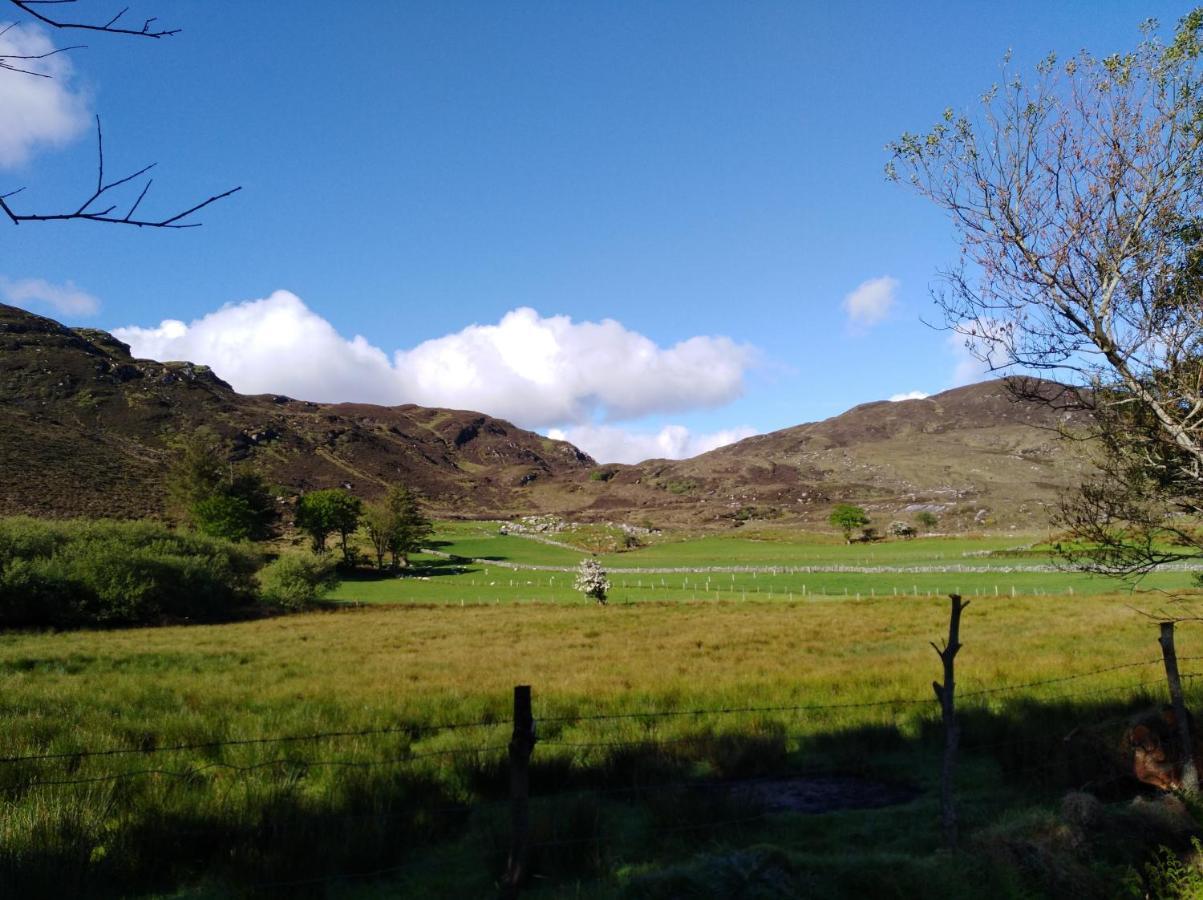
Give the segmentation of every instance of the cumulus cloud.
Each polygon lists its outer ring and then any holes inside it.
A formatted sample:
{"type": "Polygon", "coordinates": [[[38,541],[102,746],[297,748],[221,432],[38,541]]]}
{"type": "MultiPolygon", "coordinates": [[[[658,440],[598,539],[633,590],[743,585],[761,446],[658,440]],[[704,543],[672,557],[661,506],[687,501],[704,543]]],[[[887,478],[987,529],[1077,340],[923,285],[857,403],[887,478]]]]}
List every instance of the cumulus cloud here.
{"type": "Polygon", "coordinates": [[[896,303],[896,296],[900,283],[897,279],[887,276],[866,280],[844,297],[843,307],[848,316],[849,321],[853,326],[868,327],[878,324],[886,318],[896,303]]]}
{"type": "Polygon", "coordinates": [[[15,71],[0,71],[0,168],[10,168],[23,165],[38,148],[60,146],[75,138],[90,125],[87,99],[72,84],[72,67],[68,54],[43,55],[54,52],[55,46],[43,30],[35,26],[11,26],[0,19],[0,57],[7,57],[10,65],[37,74],[15,71]]]}
{"type": "Polygon", "coordinates": [[[567,316],[541,317],[534,309],[520,308],[507,313],[497,325],[472,325],[455,334],[430,340],[395,356],[396,367],[406,381],[409,394],[424,404],[481,408],[528,423],[533,427],[590,420],[598,412],[611,421],[720,405],[733,401],[742,392],[744,372],[753,361],[753,349],[724,337],[697,336],[665,348],[609,318],[600,322],[574,322],[567,316]]]}
{"type": "Polygon", "coordinates": [[[634,463],[653,458],[682,459],[698,455],[756,434],[756,429],[745,426],[711,432],[694,433],[682,425],[668,425],[656,432],[639,432],[606,425],[581,425],[563,429],[553,428],[547,433],[550,438],[569,441],[602,463],[634,463]]]}
{"type": "Polygon", "coordinates": [[[77,288],[72,281],[67,281],[62,284],[54,284],[42,279],[34,278],[15,280],[0,277],[0,295],[6,303],[23,307],[34,306],[49,306],[58,314],[84,316],[96,314],[100,307],[100,302],[96,297],[77,288]]]}
{"type": "Polygon", "coordinates": [[[279,290],[267,298],[226,306],[190,323],[167,319],[154,328],[126,327],[113,332],[139,356],[160,359],[186,359],[208,365],[241,392],[282,393],[317,401],[356,401],[389,404],[407,403],[480,410],[535,428],[627,419],[654,413],[670,413],[725,404],[741,394],[746,370],[754,363],[754,350],[724,337],[697,336],[666,348],[612,320],[576,322],[566,316],[543,317],[531,308],[514,309],[495,324],[472,326],[389,355],[360,336],[348,340],[292,293],[279,290]]]}
{"type": "Polygon", "coordinates": [[[907,400],[926,399],[930,394],[916,390],[905,393],[899,393],[891,395],[888,399],[891,402],[898,402],[907,400]]]}

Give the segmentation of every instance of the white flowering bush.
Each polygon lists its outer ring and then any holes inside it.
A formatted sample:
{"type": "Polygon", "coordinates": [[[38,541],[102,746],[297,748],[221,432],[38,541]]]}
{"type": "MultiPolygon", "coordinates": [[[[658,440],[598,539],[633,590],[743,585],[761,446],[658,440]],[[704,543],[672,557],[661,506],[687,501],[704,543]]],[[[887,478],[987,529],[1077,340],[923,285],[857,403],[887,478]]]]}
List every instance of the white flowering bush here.
{"type": "Polygon", "coordinates": [[[611,585],[606,576],[606,572],[602,569],[600,564],[595,558],[586,558],[581,561],[577,571],[574,588],[601,605],[605,605],[607,592],[611,589],[611,585]]]}

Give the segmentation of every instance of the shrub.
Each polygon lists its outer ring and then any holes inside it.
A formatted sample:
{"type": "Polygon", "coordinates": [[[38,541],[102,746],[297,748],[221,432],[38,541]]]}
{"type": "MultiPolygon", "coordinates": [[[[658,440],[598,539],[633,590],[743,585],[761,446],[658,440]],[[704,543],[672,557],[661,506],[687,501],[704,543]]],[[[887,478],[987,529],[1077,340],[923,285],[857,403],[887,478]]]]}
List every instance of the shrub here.
{"type": "Polygon", "coordinates": [[[285,610],[299,610],[311,605],[325,593],[337,586],[339,580],[336,571],[336,563],[328,557],[318,557],[313,555],[287,554],[279,557],[264,568],[259,574],[260,596],[266,602],[285,610]]]}
{"type": "Polygon", "coordinates": [[[225,619],[254,600],[253,574],[259,558],[228,541],[171,531],[157,523],[97,521],[39,522],[30,518],[0,519],[0,627],[19,627],[146,624],[168,619],[225,619]]]}
{"type": "Polygon", "coordinates": [[[584,558],[578,568],[574,586],[575,590],[594,600],[600,605],[606,605],[606,595],[611,587],[605,572],[598,561],[592,558],[584,558]]]}
{"type": "Polygon", "coordinates": [[[250,503],[243,497],[225,494],[214,494],[194,503],[191,509],[193,522],[201,533],[214,537],[235,541],[247,540],[255,531],[255,515],[250,503]]]}
{"type": "Polygon", "coordinates": [[[683,480],[679,481],[670,481],[665,485],[665,489],[672,494],[679,495],[689,493],[697,488],[697,483],[691,480],[683,480]]]}

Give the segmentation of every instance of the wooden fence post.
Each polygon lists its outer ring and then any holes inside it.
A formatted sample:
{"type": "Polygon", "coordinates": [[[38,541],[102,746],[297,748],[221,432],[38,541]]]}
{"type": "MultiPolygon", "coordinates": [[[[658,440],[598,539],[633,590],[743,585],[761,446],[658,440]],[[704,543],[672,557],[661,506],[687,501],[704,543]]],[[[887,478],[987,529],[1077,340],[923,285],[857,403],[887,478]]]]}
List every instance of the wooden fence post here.
{"type": "Polygon", "coordinates": [[[507,896],[515,896],[526,877],[527,857],[530,827],[529,806],[529,761],[536,740],[535,727],[531,703],[531,687],[527,685],[514,686],[513,703],[513,730],[509,747],[511,810],[511,843],[506,872],[503,881],[503,893],[507,896]]]}
{"type": "Polygon", "coordinates": [[[950,594],[951,608],[948,639],[941,648],[933,641],[932,646],[940,657],[943,665],[944,683],[932,682],[936,698],[940,701],[945,740],[941,777],[941,816],[945,847],[955,850],[957,843],[957,829],[954,787],[956,759],[959,742],[959,727],[955,718],[955,687],[954,664],[955,657],[960,648],[959,633],[961,613],[970,603],[957,594],[950,594]]]}
{"type": "Polygon", "coordinates": [[[1195,763],[1193,741],[1187,709],[1184,700],[1174,641],[1174,621],[1164,621],[1160,623],[1159,643],[1162,650],[1172,706],[1177,725],[1179,742],[1181,746],[1180,757],[1183,790],[1190,794],[1197,794],[1199,787],[1199,778],[1195,763]]]}

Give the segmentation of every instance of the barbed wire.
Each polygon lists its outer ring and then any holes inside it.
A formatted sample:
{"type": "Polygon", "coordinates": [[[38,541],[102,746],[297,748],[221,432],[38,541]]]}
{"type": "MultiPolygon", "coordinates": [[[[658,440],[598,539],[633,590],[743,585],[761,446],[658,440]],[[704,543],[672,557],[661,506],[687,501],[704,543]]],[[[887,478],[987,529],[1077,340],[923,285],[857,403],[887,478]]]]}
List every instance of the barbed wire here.
{"type": "Polygon", "coordinates": [[[486,746],[425,751],[391,759],[375,760],[313,760],[282,757],[250,764],[238,764],[216,761],[209,762],[180,771],[158,768],[135,770],[77,779],[37,780],[24,783],[21,787],[29,788],[47,786],[82,785],[122,780],[128,778],[156,775],[185,779],[192,779],[212,769],[221,769],[242,772],[249,772],[279,766],[286,766],[297,769],[337,767],[342,768],[368,768],[382,766],[400,765],[435,756],[472,755],[509,749],[507,744],[486,746]]]}
{"type": "MultiPolygon", "coordinates": [[[[957,699],[963,699],[1024,689],[1080,679],[1130,668],[1134,668],[1163,663],[1163,657],[1144,661],[1123,663],[1065,676],[1028,682],[1008,684],[986,689],[981,689],[968,692],[957,692],[957,699]]],[[[1203,660],[1203,656],[1177,656],[1179,662],[1203,660]]]]}
{"type": "Polygon", "coordinates": [[[932,698],[891,698],[883,700],[836,703],[726,707],[603,714],[578,714],[542,717],[538,717],[539,723],[571,723],[639,719],[653,719],[696,716],[781,712],[794,712],[864,708],[933,703],[932,698]]]}
{"type": "Polygon", "coordinates": [[[341,730],[292,735],[207,741],[148,747],[125,747],[19,755],[0,757],[0,764],[126,755],[138,755],[218,749],[228,747],[307,742],[354,737],[364,737],[403,734],[414,736],[447,731],[510,725],[507,721],[494,719],[465,722],[423,725],[411,723],[352,730],[341,730]]]}
{"type": "MultiPolygon", "coordinates": [[[[414,736],[458,730],[509,726],[505,719],[487,719],[442,723],[402,723],[371,728],[336,730],[301,734],[190,742],[159,746],[133,746],[0,756],[0,765],[32,762],[211,750],[243,746],[257,746],[403,734],[414,736]]],[[[568,714],[538,717],[540,724],[554,724],[772,713],[792,713],[893,707],[933,704],[934,697],[913,698],[897,697],[883,700],[755,706],[714,707],[640,712],[568,714]]],[[[1152,659],[1120,664],[1054,678],[1011,684],[959,693],[958,699],[963,700],[1077,680],[1126,669],[1153,665],[1163,660],[1152,659]]],[[[1182,656],[1179,661],[1201,660],[1203,656],[1182,656]]]]}

